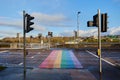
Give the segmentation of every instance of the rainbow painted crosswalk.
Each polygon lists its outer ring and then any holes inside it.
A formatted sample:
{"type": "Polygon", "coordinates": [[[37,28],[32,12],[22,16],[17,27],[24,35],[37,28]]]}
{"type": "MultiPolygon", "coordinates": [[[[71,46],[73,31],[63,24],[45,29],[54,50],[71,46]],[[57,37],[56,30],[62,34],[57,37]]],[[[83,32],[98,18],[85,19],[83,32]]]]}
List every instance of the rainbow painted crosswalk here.
{"type": "Polygon", "coordinates": [[[74,54],[71,50],[53,50],[47,58],[41,63],[39,67],[42,68],[82,68],[82,66],[74,54]]]}

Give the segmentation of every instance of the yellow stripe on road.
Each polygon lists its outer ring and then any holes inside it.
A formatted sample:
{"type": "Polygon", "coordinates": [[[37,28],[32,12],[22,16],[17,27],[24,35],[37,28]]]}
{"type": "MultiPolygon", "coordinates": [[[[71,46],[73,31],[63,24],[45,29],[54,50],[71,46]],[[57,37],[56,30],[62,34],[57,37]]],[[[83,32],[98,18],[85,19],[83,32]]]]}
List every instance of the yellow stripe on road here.
{"type": "Polygon", "coordinates": [[[60,68],[61,66],[61,62],[62,50],[60,50],[55,53],[57,53],[57,57],[54,64],[54,68],[60,68]]]}

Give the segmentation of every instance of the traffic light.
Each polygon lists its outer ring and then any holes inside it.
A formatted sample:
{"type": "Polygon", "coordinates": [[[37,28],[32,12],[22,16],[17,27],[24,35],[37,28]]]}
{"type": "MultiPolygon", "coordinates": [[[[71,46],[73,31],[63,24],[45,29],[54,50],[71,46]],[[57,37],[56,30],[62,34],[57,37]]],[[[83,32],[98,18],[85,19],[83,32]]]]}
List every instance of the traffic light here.
{"type": "Polygon", "coordinates": [[[53,37],[53,32],[48,32],[48,36],[53,37]]]}
{"type": "Polygon", "coordinates": [[[28,14],[26,14],[26,33],[27,33],[34,29],[35,28],[29,27],[35,23],[30,21],[34,19],[34,17],[33,17],[28,14]]]}
{"type": "Polygon", "coordinates": [[[93,21],[88,21],[87,24],[88,27],[94,26],[93,23],[93,21]]]}
{"type": "Polygon", "coordinates": [[[107,32],[107,22],[108,24],[107,20],[108,16],[107,18],[107,13],[103,14],[101,16],[101,32],[107,32]]]}
{"type": "Polygon", "coordinates": [[[99,25],[99,23],[98,14],[97,14],[93,16],[93,21],[88,21],[87,24],[88,27],[94,26],[98,27],[99,25]]]}
{"type": "Polygon", "coordinates": [[[98,14],[97,14],[93,16],[93,26],[94,26],[98,27],[99,25],[99,23],[98,14]]]}

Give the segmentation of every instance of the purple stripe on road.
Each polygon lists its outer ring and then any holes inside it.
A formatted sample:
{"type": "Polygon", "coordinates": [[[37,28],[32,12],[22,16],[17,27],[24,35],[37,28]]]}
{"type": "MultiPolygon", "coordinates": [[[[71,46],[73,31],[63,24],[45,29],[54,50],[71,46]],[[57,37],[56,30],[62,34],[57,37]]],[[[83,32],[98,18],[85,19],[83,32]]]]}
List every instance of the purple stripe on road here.
{"type": "Polygon", "coordinates": [[[69,52],[71,55],[72,60],[74,61],[74,66],[75,64],[76,68],[83,68],[83,67],[76,57],[72,51],[69,51],[69,52]]]}

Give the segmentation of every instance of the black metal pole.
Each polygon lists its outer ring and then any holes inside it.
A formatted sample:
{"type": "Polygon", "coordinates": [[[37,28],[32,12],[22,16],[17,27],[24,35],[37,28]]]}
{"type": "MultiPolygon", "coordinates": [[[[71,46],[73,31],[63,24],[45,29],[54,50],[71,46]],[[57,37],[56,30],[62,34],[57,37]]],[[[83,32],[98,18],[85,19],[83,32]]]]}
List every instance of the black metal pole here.
{"type": "Polygon", "coordinates": [[[77,41],[78,43],[77,48],[79,48],[79,16],[80,12],[78,12],[77,15],[77,41]]]}
{"type": "Polygon", "coordinates": [[[26,39],[25,26],[26,28],[25,19],[25,11],[23,11],[23,54],[24,58],[23,56],[24,66],[24,80],[26,80],[26,39]]]}

